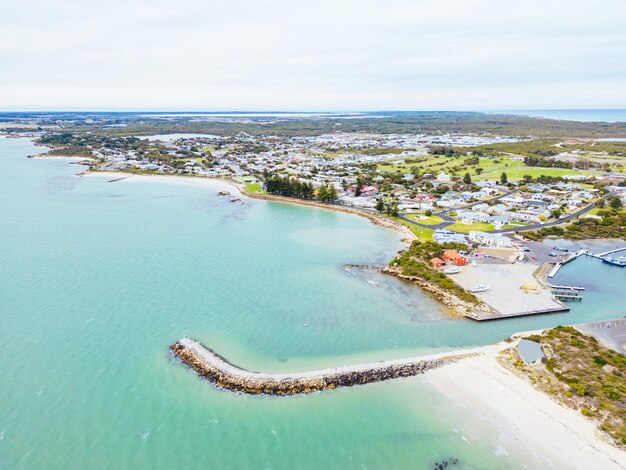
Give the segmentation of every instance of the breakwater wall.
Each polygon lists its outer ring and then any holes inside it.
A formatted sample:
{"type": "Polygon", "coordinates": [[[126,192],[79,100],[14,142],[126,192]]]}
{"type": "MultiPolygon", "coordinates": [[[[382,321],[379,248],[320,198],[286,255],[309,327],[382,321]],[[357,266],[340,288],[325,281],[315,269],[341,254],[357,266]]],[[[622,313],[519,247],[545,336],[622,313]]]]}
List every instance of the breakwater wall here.
{"type": "Polygon", "coordinates": [[[192,339],[184,338],[170,347],[171,352],[202,377],[222,389],[249,394],[286,395],[300,394],[383,381],[404,377],[414,376],[443,365],[448,362],[473,354],[452,354],[448,356],[438,355],[431,357],[384,361],[373,363],[340,367],[300,373],[272,374],[248,371],[232,364],[218,354],[192,339]]]}

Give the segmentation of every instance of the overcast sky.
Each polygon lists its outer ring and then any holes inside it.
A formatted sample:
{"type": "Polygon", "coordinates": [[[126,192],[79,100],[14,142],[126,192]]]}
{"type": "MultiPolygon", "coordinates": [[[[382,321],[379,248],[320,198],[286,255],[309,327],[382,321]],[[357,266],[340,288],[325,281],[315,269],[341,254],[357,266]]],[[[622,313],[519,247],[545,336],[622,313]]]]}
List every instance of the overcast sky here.
{"type": "Polygon", "coordinates": [[[147,109],[228,110],[381,110],[582,108],[626,107],[626,0],[445,0],[379,1],[357,0],[309,1],[219,0],[123,0],[0,0],[0,109],[147,109]]]}

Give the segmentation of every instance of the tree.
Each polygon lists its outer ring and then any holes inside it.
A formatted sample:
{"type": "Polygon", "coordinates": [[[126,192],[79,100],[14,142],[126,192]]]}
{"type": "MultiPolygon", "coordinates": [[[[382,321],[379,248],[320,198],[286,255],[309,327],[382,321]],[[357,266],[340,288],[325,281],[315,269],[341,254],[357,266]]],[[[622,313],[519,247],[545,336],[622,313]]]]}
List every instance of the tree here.
{"type": "Polygon", "coordinates": [[[475,171],[477,175],[479,175],[483,172],[483,168],[479,167],[475,169],[475,171]]]}
{"type": "Polygon", "coordinates": [[[379,212],[383,212],[385,207],[382,198],[378,198],[376,204],[376,210],[379,212]]]}
{"type": "Polygon", "coordinates": [[[391,216],[396,217],[400,216],[399,215],[399,207],[397,202],[394,202],[391,209],[391,216]]]}
{"type": "Polygon", "coordinates": [[[425,213],[426,216],[428,217],[432,216],[432,211],[430,210],[426,210],[425,213]]]}
{"type": "Polygon", "coordinates": [[[318,198],[322,201],[326,201],[328,192],[328,187],[325,185],[321,185],[318,189],[318,198]]]}
{"type": "Polygon", "coordinates": [[[506,172],[503,172],[500,177],[500,181],[503,185],[504,184],[508,183],[508,178],[506,172]]]}
{"type": "Polygon", "coordinates": [[[523,178],[526,183],[530,183],[532,180],[532,176],[530,175],[523,175],[523,178]]]}
{"type": "Polygon", "coordinates": [[[557,209],[553,211],[552,212],[552,216],[554,219],[558,219],[560,218],[562,214],[561,210],[557,209]]]}
{"type": "Polygon", "coordinates": [[[336,189],[333,184],[330,184],[329,187],[327,194],[327,200],[328,202],[333,203],[337,200],[337,193],[336,189]]]}
{"type": "Polygon", "coordinates": [[[605,206],[605,200],[603,199],[599,199],[598,201],[597,199],[596,206],[599,208],[604,208],[605,206]]]}
{"type": "Polygon", "coordinates": [[[472,182],[471,177],[468,171],[464,176],[463,178],[463,182],[467,185],[471,184],[472,182]]]}
{"type": "Polygon", "coordinates": [[[615,210],[619,210],[621,209],[623,205],[620,198],[616,196],[611,198],[610,203],[609,203],[611,208],[615,210]]]}
{"type": "Polygon", "coordinates": [[[361,195],[362,193],[363,181],[360,175],[357,178],[356,182],[355,195],[357,197],[361,195]]]}

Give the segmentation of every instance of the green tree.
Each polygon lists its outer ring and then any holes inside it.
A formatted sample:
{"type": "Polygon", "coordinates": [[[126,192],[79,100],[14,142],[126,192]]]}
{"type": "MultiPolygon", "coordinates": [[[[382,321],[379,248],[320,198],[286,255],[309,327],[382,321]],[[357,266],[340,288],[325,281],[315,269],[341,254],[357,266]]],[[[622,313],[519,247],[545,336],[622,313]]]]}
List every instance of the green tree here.
{"type": "Polygon", "coordinates": [[[508,183],[508,178],[506,172],[503,172],[500,177],[500,181],[503,185],[504,184],[508,183]]]}
{"type": "Polygon", "coordinates": [[[471,177],[468,171],[464,176],[463,178],[463,182],[468,185],[472,183],[471,177]]]}
{"type": "Polygon", "coordinates": [[[399,207],[397,202],[394,202],[391,208],[391,216],[396,217],[400,216],[399,215],[399,207]]]}
{"type": "Polygon", "coordinates": [[[378,198],[376,204],[376,210],[379,212],[383,212],[385,207],[384,203],[382,199],[383,198],[378,198]]]}
{"type": "Polygon", "coordinates": [[[530,183],[532,180],[532,176],[530,175],[523,175],[523,178],[526,183],[530,183]]]}
{"type": "Polygon", "coordinates": [[[362,194],[363,180],[361,176],[359,174],[356,181],[355,196],[359,196],[362,194]]]}
{"type": "Polygon", "coordinates": [[[432,211],[430,210],[426,210],[425,213],[426,216],[428,217],[432,216],[432,211]]]}
{"type": "Polygon", "coordinates": [[[328,193],[328,189],[327,185],[321,185],[318,189],[318,198],[322,201],[326,201],[328,193]]]}
{"type": "Polygon", "coordinates": [[[475,171],[477,175],[479,175],[483,172],[483,168],[479,167],[475,169],[475,171]]]}
{"type": "Polygon", "coordinates": [[[622,200],[618,197],[616,196],[611,198],[610,203],[609,203],[611,208],[615,210],[619,210],[622,208],[623,204],[621,201],[622,200]]]}
{"type": "Polygon", "coordinates": [[[333,203],[337,200],[337,192],[335,187],[331,183],[327,192],[327,201],[333,203]]]}
{"type": "Polygon", "coordinates": [[[557,210],[552,211],[552,216],[554,219],[558,219],[560,218],[562,214],[561,210],[555,209],[557,210]]]}

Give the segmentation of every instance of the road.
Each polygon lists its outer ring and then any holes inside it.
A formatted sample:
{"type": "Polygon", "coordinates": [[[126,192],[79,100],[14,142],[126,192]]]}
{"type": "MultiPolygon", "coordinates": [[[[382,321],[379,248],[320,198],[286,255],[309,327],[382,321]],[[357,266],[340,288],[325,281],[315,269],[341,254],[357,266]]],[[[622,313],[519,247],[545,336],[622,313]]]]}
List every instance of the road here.
{"type": "MultiPolygon", "coordinates": [[[[431,214],[437,216],[443,219],[443,222],[433,225],[422,224],[406,217],[407,213],[400,213],[399,218],[413,225],[433,230],[445,228],[457,222],[456,220],[447,214],[460,210],[464,210],[485,202],[491,201],[495,201],[519,191],[519,189],[516,189],[502,194],[487,201],[481,201],[456,208],[449,209],[431,214]]],[[[542,228],[558,225],[572,221],[587,213],[596,207],[596,203],[594,202],[579,210],[553,221],[542,223],[539,222],[524,226],[497,230],[490,230],[489,233],[511,233],[538,230],[542,228]]],[[[605,201],[610,195],[604,196],[605,201]]]]}

